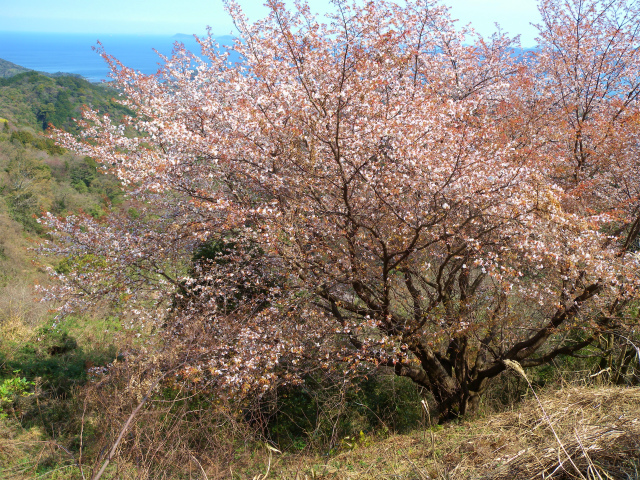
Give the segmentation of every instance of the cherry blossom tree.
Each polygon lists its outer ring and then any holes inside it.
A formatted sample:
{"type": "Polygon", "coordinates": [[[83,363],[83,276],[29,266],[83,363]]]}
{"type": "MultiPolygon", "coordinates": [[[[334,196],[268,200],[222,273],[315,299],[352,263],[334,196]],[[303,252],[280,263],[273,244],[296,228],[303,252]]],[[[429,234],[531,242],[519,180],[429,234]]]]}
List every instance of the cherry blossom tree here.
{"type": "Polygon", "coordinates": [[[580,351],[604,333],[628,323],[627,308],[637,297],[638,257],[631,254],[640,230],[638,194],[638,9],[622,0],[542,0],[539,49],[523,53],[517,41],[501,33],[487,39],[453,22],[446,8],[430,0],[353,4],[337,1],[334,15],[319,20],[303,2],[291,13],[280,1],[268,0],[269,17],[251,24],[234,1],[225,4],[241,35],[232,48],[242,59],[237,63],[209,37],[199,39],[204,60],[178,47],[156,75],[141,75],[104,54],[134,116],[121,124],[87,111],[82,139],[57,132],[60,143],[92,157],[120,178],[129,196],[143,206],[136,219],[121,213],[99,221],[81,217],[46,218],[58,238],[51,250],[67,259],[54,296],[65,299],[67,310],[109,298],[137,321],[156,322],[175,355],[190,356],[182,375],[234,392],[262,392],[281,381],[294,382],[311,369],[387,367],[432,392],[443,419],[474,410],[490,379],[505,371],[505,359],[531,368],[580,351]]]}

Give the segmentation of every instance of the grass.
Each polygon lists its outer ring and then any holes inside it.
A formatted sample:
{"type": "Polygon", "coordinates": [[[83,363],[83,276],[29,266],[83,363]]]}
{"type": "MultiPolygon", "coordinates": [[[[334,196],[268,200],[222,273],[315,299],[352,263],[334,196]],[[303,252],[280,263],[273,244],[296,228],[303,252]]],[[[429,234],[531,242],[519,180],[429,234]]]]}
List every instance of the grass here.
{"type": "Polygon", "coordinates": [[[271,478],[288,479],[333,479],[338,480],[365,479],[487,479],[502,480],[536,478],[555,479],[581,478],[590,479],[640,479],[640,389],[615,387],[603,388],[574,387],[544,394],[539,399],[550,420],[545,419],[538,402],[534,399],[527,400],[514,410],[476,420],[447,425],[442,429],[424,429],[405,435],[396,435],[345,451],[331,458],[313,457],[280,456],[271,467],[271,478]],[[561,442],[580,472],[575,471],[554,437],[552,428],[556,431],[561,442]]]}
{"type": "MultiPolygon", "coordinates": [[[[117,350],[113,343],[120,327],[113,319],[72,318],[66,323],[56,326],[41,318],[36,322],[28,315],[20,314],[24,309],[16,307],[13,315],[10,309],[5,309],[6,317],[0,324],[0,386],[5,386],[7,391],[0,404],[0,479],[53,478],[76,478],[77,469],[71,469],[79,452],[81,431],[91,433],[91,418],[82,419],[82,401],[78,394],[88,380],[87,367],[95,365],[103,365],[116,358],[117,350]]],[[[31,303],[31,298],[14,298],[14,304],[31,303]]]]}
{"type": "MultiPolygon", "coordinates": [[[[430,426],[427,411],[415,420],[414,431],[404,434],[362,432],[342,438],[330,452],[309,448],[280,453],[257,439],[243,424],[213,413],[215,404],[203,395],[197,401],[191,392],[160,391],[143,408],[123,436],[122,442],[102,479],[217,479],[350,480],[354,479],[439,480],[487,479],[498,480],[536,478],[555,479],[640,480],[640,388],[574,386],[555,391],[551,386],[506,411],[450,424],[430,426]]],[[[0,418],[0,480],[38,478],[66,480],[83,478],[90,478],[98,471],[122,426],[139,401],[135,386],[141,387],[150,380],[142,363],[121,361],[121,381],[90,380],[87,376],[87,367],[111,362],[118,352],[113,342],[132,346],[116,318],[72,318],[55,328],[50,324],[28,324],[23,316],[1,325],[0,363],[4,363],[0,381],[13,376],[36,382],[34,388],[24,388],[34,395],[16,397],[4,418],[0,418]]]]}

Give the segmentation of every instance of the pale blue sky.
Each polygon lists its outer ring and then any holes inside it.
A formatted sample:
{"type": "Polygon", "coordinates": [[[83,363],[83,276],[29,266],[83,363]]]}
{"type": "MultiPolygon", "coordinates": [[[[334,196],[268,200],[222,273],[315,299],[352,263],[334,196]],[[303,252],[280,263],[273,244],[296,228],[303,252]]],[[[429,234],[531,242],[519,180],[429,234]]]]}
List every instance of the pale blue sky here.
{"type": "MultiPolygon", "coordinates": [[[[206,25],[210,25],[215,35],[229,34],[233,27],[219,0],[186,0],[179,2],[171,0],[0,0],[0,31],[62,32],[67,33],[134,33],[147,34],[204,33],[206,25]]],[[[444,2],[452,7],[452,15],[465,23],[471,22],[480,33],[489,34],[494,30],[494,22],[498,22],[504,30],[512,34],[521,34],[523,46],[534,46],[535,30],[529,22],[537,23],[539,19],[535,0],[450,0],[444,2]]],[[[250,19],[257,19],[264,15],[263,0],[239,0],[250,19]]],[[[310,0],[311,8],[321,14],[331,8],[327,1],[310,0]]]]}

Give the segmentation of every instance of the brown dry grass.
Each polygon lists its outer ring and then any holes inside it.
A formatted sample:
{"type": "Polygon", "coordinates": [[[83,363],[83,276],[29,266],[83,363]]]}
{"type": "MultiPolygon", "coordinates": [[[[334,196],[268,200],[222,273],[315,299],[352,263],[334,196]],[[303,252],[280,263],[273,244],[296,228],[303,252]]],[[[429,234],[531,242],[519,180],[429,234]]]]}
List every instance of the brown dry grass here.
{"type": "Polygon", "coordinates": [[[578,388],[553,393],[541,400],[550,421],[541,418],[540,409],[532,402],[520,411],[499,415],[487,422],[485,426],[496,432],[511,433],[517,441],[507,443],[500,455],[480,467],[490,470],[485,477],[497,479],[530,478],[535,475],[539,478],[598,478],[621,479],[638,478],[640,473],[640,388],[613,388],[578,388]],[[555,429],[564,448],[579,471],[575,469],[558,443],[551,435],[549,422],[555,429]]]}
{"type": "MultiPolygon", "coordinates": [[[[224,424],[222,415],[209,415],[209,421],[193,422],[193,412],[169,399],[149,403],[128,431],[104,479],[249,479],[324,480],[387,479],[391,480],[540,479],[640,480],[640,388],[602,387],[598,388],[578,387],[540,394],[540,404],[534,399],[526,400],[514,410],[470,421],[439,427],[423,428],[409,435],[394,435],[383,439],[365,436],[347,445],[350,450],[329,457],[305,455],[282,454],[252,439],[248,432],[235,430],[232,423],[224,424]]],[[[21,456],[23,460],[0,472],[0,478],[32,478],[38,464],[53,462],[59,469],[60,479],[79,478],[78,460],[88,478],[99,469],[105,455],[96,454],[109,448],[113,442],[113,433],[117,433],[137,402],[133,397],[116,408],[108,408],[107,394],[103,399],[108,410],[98,414],[89,407],[83,421],[85,434],[103,432],[104,438],[85,452],[88,457],[70,458],[56,442],[49,441],[37,430],[8,429],[7,420],[0,422],[0,458],[0,463],[21,456]]]]}
{"type": "Polygon", "coordinates": [[[640,479],[640,388],[595,388],[579,387],[548,393],[540,398],[547,415],[546,419],[537,401],[529,399],[513,411],[494,415],[484,419],[447,426],[439,431],[416,432],[412,435],[394,436],[366,447],[360,447],[323,461],[318,458],[282,458],[271,467],[271,478],[294,479],[416,479],[490,479],[494,480],[529,479],[640,479]],[[554,436],[550,426],[557,432],[562,448],[554,436]],[[566,455],[565,450],[572,457],[570,462],[566,455]]]}

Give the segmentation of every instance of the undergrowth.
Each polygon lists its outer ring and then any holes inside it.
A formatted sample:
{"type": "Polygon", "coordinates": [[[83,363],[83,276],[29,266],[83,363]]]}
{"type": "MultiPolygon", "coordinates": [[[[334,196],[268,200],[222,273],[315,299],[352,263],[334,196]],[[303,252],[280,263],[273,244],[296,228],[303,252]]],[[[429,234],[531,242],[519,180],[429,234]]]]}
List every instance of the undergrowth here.
{"type": "Polygon", "coordinates": [[[0,347],[0,479],[50,478],[65,479],[93,478],[108,459],[103,479],[245,479],[337,479],[366,478],[423,479],[519,478],[537,472],[548,478],[639,478],[640,436],[640,396],[639,389],[593,385],[601,376],[592,377],[598,361],[589,358],[556,367],[554,377],[545,368],[535,372],[532,387],[515,372],[505,372],[486,398],[479,415],[443,425],[433,424],[429,415],[429,396],[411,384],[382,370],[350,384],[336,373],[307,378],[303,384],[279,389],[271,395],[244,404],[219,396],[196,384],[188,387],[166,375],[153,387],[164,367],[162,356],[150,360],[143,341],[122,327],[116,317],[74,318],[59,323],[49,320],[33,325],[4,322],[0,347]],[[541,404],[531,399],[532,390],[540,393],[541,404]],[[558,449],[561,441],[566,453],[558,449]]]}

